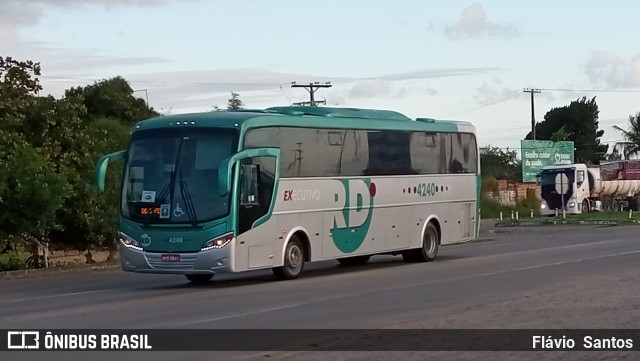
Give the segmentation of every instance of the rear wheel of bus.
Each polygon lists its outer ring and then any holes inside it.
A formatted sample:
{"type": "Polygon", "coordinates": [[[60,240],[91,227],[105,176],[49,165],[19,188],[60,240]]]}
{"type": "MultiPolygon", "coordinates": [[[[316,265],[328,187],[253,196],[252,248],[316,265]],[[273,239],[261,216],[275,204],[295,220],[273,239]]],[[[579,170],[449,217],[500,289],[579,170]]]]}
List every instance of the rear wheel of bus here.
{"type": "Polygon", "coordinates": [[[429,262],[435,260],[438,253],[440,238],[439,232],[436,226],[430,221],[426,227],[422,244],[422,247],[418,249],[414,249],[406,251],[402,254],[405,261],[408,262],[429,262]]]}
{"type": "Polygon", "coordinates": [[[298,278],[302,272],[304,267],[305,257],[304,258],[305,252],[304,247],[302,242],[297,235],[293,235],[287,244],[284,255],[284,265],[280,267],[276,267],[272,269],[273,273],[278,279],[287,280],[298,278]]]}

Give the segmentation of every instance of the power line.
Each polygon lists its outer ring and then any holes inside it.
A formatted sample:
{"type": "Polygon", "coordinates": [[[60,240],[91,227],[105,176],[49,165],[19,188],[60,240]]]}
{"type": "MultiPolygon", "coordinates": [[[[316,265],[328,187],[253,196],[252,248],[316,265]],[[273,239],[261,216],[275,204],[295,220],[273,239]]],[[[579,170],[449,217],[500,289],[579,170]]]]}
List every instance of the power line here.
{"type": "Polygon", "coordinates": [[[593,92],[616,93],[640,93],[640,90],[631,90],[609,89],[574,89],[552,88],[541,88],[537,90],[552,91],[577,92],[593,92]]]}

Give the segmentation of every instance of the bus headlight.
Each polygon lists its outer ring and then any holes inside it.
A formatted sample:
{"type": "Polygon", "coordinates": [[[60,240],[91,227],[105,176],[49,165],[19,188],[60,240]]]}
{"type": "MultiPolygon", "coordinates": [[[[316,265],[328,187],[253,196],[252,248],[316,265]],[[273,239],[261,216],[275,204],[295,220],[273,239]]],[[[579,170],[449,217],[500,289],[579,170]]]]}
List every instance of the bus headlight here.
{"type": "Polygon", "coordinates": [[[546,210],[546,204],[545,203],[541,203],[540,208],[544,210],[545,208],[546,210]]]}
{"type": "Polygon", "coordinates": [[[143,249],[137,241],[132,238],[121,232],[119,232],[119,238],[120,242],[124,247],[142,251],[141,250],[143,249]]]}
{"type": "Polygon", "coordinates": [[[570,203],[569,201],[568,207],[570,208],[574,208],[576,205],[577,204],[573,201],[571,201],[570,203]]]}
{"type": "Polygon", "coordinates": [[[213,249],[219,249],[225,247],[233,238],[233,232],[231,232],[224,235],[215,238],[206,242],[201,249],[201,251],[207,251],[213,249]]]}

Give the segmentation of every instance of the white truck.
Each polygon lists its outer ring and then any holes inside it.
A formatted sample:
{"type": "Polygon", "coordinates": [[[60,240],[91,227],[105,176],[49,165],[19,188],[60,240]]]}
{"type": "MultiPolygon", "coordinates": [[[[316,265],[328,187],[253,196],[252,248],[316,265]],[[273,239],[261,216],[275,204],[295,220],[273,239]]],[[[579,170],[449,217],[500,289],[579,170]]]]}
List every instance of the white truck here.
{"type": "Polygon", "coordinates": [[[541,205],[540,214],[545,215],[551,215],[564,210],[566,214],[577,214],[605,210],[640,210],[640,160],[627,160],[623,161],[604,162],[599,166],[591,167],[581,163],[559,164],[543,167],[538,175],[538,179],[541,189],[541,205]]]}

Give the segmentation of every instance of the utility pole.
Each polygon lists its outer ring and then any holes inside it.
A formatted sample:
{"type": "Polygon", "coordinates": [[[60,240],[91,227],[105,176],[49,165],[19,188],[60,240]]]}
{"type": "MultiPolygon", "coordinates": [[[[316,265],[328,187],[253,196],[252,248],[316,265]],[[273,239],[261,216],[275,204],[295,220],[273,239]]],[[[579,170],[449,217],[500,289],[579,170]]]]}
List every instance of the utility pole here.
{"type": "Polygon", "coordinates": [[[318,82],[306,84],[297,84],[295,81],[291,83],[291,88],[304,88],[308,91],[310,96],[310,100],[308,101],[293,103],[294,105],[299,106],[309,105],[312,106],[316,106],[319,104],[326,104],[326,100],[315,100],[315,92],[320,88],[328,88],[332,87],[331,83],[329,82],[322,83],[318,82]]]}
{"type": "Polygon", "coordinates": [[[536,138],[535,126],[536,124],[535,118],[534,103],[534,94],[538,93],[542,93],[540,89],[526,88],[523,91],[523,92],[532,94],[531,95],[531,117],[532,135],[532,139],[535,140],[536,138]]]}
{"type": "Polygon", "coordinates": [[[140,89],[138,90],[134,90],[132,91],[133,93],[138,92],[145,92],[145,95],[147,107],[149,106],[148,97],[148,89],[140,89]]]}

